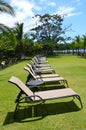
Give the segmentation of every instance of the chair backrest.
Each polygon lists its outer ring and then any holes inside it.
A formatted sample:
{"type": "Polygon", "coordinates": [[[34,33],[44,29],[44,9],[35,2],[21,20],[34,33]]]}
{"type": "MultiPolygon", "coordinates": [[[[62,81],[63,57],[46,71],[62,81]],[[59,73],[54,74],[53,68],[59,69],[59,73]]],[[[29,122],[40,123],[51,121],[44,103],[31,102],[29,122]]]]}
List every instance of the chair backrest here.
{"type": "Polygon", "coordinates": [[[38,62],[37,61],[35,58],[32,58],[32,61],[34,64],[38,62]]]}
{"type": "Polygon", "coordinates": [[[30,73],[34,79],[37,79],[33,72],[32,72],[30,68],[25,66],[24,69],[30,73]]]}
{"type": "Polygon", "coordinates": [[[32,67],[34,65],[34,61],[30,60],[28,64],[30,64],[32,67]]]}
{"type": "Polygon", "coordinates": [[[30,62],[29,60],[29,63],[27,65],[34,69],[36,69],[35,65],[36,63],[36,62],[31,60],[30,62]]]}
{"type": "Polygon", "coordinates": [[[35,75],[35,73],[32,67],[29,63],[25,64],[27,65],[34,75],[35,75]]]}
{"type": "Polygon", "coordinates": [[[22,90],[27,96],[29,96],[33,95],[33,93],[22,81],[18,78],[14,76],[13,76],[9,79],[9,83],[10,82],[16,85],[17,87],[18,85],[18,88],[22,90]]]}
{"type": "Polygon", "coordinates": [[[37,63],[38,61],[37,57],[35,55],[33,60],[37,63]]]}

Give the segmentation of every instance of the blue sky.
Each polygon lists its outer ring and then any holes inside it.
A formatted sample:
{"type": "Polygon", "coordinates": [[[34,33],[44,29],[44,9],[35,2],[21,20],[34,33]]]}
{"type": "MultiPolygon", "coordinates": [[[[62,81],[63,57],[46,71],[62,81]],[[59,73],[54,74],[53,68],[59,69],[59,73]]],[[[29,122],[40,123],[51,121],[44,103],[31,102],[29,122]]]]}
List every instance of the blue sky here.
{"type": "Polygon", "coordinates": [[[72,24],[71,29],[73,30],[66,33],[67,36],[75,37],[75,36],[79,35],[81,36],[86,34],[86,0],[4,0],[7,2],[13,7],[16,13],[16,17],[14,19],[13,17],[6,14],[0,14],[0,23],[3,23],[11,27],[14,27],[15,23],[17,22],[21,23],[22,21],[24,24],[24,31],[27,32],[32,28],[34,27],[36,23],[36,19],[32,19],[33,16],[37,14],[41,14],[42,15],[46,13],[52,14],[56,14],[57,13],[63,16],[65,14],[66,14],[63,25],[64,27],[69,25],[72,24]]]}

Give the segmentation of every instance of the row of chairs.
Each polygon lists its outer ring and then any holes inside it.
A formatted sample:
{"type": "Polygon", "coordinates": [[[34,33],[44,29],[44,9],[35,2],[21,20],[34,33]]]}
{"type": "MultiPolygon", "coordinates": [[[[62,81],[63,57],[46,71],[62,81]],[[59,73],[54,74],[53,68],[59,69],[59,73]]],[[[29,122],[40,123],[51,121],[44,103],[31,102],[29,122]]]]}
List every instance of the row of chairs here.
{"type": "MultiPolygon", "coordinates": [[[[44,60],[39,61],[41,60],[39,60],[35,57],[33,57],[35,58],[28,62],[24,68],[27,72],[28,71],[31,76],[31,78],[35,79],[36,80],[40,80],[44,81],[44,83],[45,85],[49,83],[51,84],[55,83],[62,86],[64,85],[64,86],[68,87],[68,83],[66,79],[62,77],[58,74],[55,72],[55,71],[48,62],[49,61],[42,59],[44,60]]],[[[31,80],[30,79],[30,76],[28,76],[27,81],[31,80]]]]}
{"type": "MultiPolygon", "coordinates": [[[[16,112],[18,109],[20,105],[20,103],[24,102],[33,103],[33,104],[36,103],[45,104],[46,101],[49,100],[57,99],[62,98],[73,97],[73,100],[75,96],[79,101],[81,106],[80,108],[83,108],[82,102],[80,97],[73,89],[69,88],[67,81],[67,80],[57,74],[56,73],[55,71],[48,62],[46,58],[47,57],[42,57],[40,56],[36,57],[36,56],[30,61],[29,61],[24,68],[25,70],[29,72],[29,74],[25,85],[19,78],[18,78],[14,76],[13,76],[9,79],[9,83],[10,82],[14,84],[19,87],[20,91],[21,90],[17,97],[16,101],[14,102],[16,102],[16,106],[14,114],[14,118],[16,114],[16,112]],[[29,86],[35,87],[36,88],[40,87],[40,84],[44,84],[46,85],[46,83],[49,83],[53,85],[55,84],[53,83],[60,84],[60,86],[67,86],[64,88],[58,89],[58,88],[50,90],[46,90],[46,86],[45,88],[43,91],[40,91],[40,89],[35,89],[35,91],[32,91],[29,86]],[[24,95],[24,97],[21,96],[24,95]]],[[[34,105],[32,105],[32,110],[34,107],[34,105]]],[[[34,112],[31,114],[34,115],[34,112]]]]}

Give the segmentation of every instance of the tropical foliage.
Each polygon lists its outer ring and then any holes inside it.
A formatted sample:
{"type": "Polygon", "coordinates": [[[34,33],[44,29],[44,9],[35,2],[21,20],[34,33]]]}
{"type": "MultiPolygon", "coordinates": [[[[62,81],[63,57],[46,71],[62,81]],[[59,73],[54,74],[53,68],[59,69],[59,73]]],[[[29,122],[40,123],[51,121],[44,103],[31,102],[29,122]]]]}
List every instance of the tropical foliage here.
{"type": "MultiPolygon", "coordinates": [[[[0,0],[0,13],[4,13],[11,14],[9,15],[15,16],[14,9],[7,3],[2,0],[0,0]]],[[[0,31],[9,31],[10,30],[9,27],[6,26],[2,23],[0,23],[0,31]]]]}
{"type": "MultiPolygon", "coordinates": [[[[70,37],[66,37],[65,39],[65,34],[67,30],[68,30],[70,26],[63,28],[63,22],[64,18],[57,14],[49,15],[50,14],[46,14],[44,15],[36,15],[35,18],[38,18],[38,22],[36,23],[36,27],[31,29],[31,34],[27,33],[24,32],[24,23],[17,23],[16,22],[15,27],[11,28],[7,27],[6,25],[0,24],[0,57],[1,59],[6,58],[6,59],[14,57],[18,57],[16,58],[21,59],[25,58],[25,56],[39,54],[52,55],[54,54],[54,50],[58,51],[59,50],[66,50],[67,54],[69,51],[70,50],[72,50],[72,54],[77,53],[79,54],[80,49],[84,49],[84,54],[86,50],[86,35],[84,35],[80,37],[79,35],[74,38],[72,42],[70,42],[71,38],[70,37]],[[66,41],[70,40],[69,41],[69,42],[66,41]]],[[[7,13],[13,16],[15,16],[14,10],[11,6],[4,2],[5,1],[0,0],[0,13],[7,13]]]]}

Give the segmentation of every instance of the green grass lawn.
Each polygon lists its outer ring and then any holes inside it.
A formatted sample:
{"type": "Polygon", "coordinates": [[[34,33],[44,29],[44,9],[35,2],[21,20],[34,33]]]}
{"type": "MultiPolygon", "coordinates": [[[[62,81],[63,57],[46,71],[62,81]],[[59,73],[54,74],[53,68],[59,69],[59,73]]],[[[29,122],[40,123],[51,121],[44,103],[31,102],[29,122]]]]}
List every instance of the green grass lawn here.
{"type": "Polygon", "coordinates": [[[31,117],[31,107],[27,105],[29,107],[24,107],[24,109],[20,109],[17,114],[16,116],[16,120],[13,119],[13,117],[15,106],[15,101],[16,97],[19,92],[19,89],[14,85],[8,82],[9,78],[13,75],[20,78],[24,83],[25,83],[28,73],[23,69],[26,64],[29,61],[24,61],[17,63],[2,70],[0,70],[0,130],[86,130],[86,59],[71,55],[58,55],[60,56],[50,57],[49,56],[48,60],[51,65],[59,75],[67,79],[69,86],[75,91],[79,94],[82,100],[83,105],[83,109],[80,110],[78,107],[80,107],[80,105],[75,98],[75,104],[71,99],[71,98],[64,99],[60,99],[52,100],[46,102],[46,106],[48,110],[49,114],[47,116],[44,106],[42,110],[41,107],[39,105],[35,106],[35,116],[33,117],[31,117]],[[42,113],[44,113],[44,116],[42,116],[42,113]]]}

